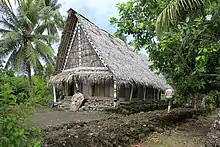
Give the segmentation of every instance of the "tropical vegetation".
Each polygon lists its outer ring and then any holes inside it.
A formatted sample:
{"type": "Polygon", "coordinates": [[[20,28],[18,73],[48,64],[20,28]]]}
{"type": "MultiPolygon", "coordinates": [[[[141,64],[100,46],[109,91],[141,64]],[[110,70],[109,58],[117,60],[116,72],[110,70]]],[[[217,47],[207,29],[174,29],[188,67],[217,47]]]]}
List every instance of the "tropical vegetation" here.
{"type": "Polygon", "coordinates": [[[149,55],[149,59],[153,63],[152,68],[162,73],[166,78],[169,83],[175,90],[178,93],[179,101],[186,101],[190,99],[190,95],[198,94],[201,97],[210,93],[218,93],[220,84],[219,78],[220,68],[219,59],[220,53],[219,43],[220,37],[219,30],[220,22],[219,24],[220,0],[205,2],[201,0],[181,0],[165,1],[161,0],[155,1],[151,0],[147,1],[143,0],[131,0],[125,3],[121,3],[117,5],[119,17],[112,17],[110,20],[111,24],[115,25],[117,29],[116,34],[121,35],[131,35],[133,38],[134,46],[136,50],[145,49],[149,55]]]}
{"type": "MultiPolygon", "coordinates": [[[[116,26],[117,31],[113,34],[127,42],[127,36],[133,36],[132,44],[136,50],[145,49],[149,55],[149,59],[154,64],[150,67],[163,74],[166,78],[168,82],[175,90],[178,94],[176,97],[180,103],[188,101],[191,95],[198,95],[201,97],[205,97],[201,103],[207,104],[212,109],[220,105],[219,99],[220,73],[220,63],[219,59],[220,53],[220,48],[219,44],[220,36],[220,0],[211,1],[195,0],[174,0],[170,1],[166,0],[131,0],[125,3],[121,3],[117,5],[119,17],[112,17],[110,20],[111,24],[116,26]]],[[[57,0],[0,0],[0,37],[1,35],[0,44],[0,146],[10,147],[16,146],[20,147],[31,146],[41,146],[41,142],[40,129],[30,127],[27,119],[31,111],[36,107],[46,105],[51,97],[49,89],[47,85],[47,81],[53,71],[55,58],[52,46],[59,39],[59,31],[63,28],[64,24],[63,19],[59,11],[61,7],[57,0]]]]}
{"type": "Polygon", "coordinates": [[[13,8],[11,3],[2,3],[1,8],[3,14],[0,21],[0,25],[3,27],[0,30],[0,34],[2,35],[2,39],[0,41],[0,55],[3,59],[7,57],[7,61],[5,67],[16,70],[18,72],[26,73],[28,76],[29,91],[31,92],[33,83],[31,78],[32,72],[37,73],[41,73],[43,70],[43,60],[47,66],[54,66],[54,52],[50,44],[55,42],[53,41],[58,41],[58,28],[62,28],[63,24],[62,18],[58,10],[60,8],[56,4],[51,1],[45,0],[21,0],[19,1],[15,1],[17,8],[13,8]]]}
{"type": "Polygon", "coordinates": [[[12,147],[14,146],[19,147],[32,146],[36,147],[41,146],[41,136],[39,128],[33,128],[28,121],[28,117],[35,108],[41,106],[46,105],[51,98],[51,93],[47,85],[47,81],[50,75],[53,71],[55,56],[52,47],[53,43],[57,42],[59,37],[59,30],[63,29],[64,22],[59,10],[61,6],[56,0],[0,0],[0,11],[1,15],[0,20],[0,37],[1,35],[0,44],[0,146],[8,147],[12,147]]]}

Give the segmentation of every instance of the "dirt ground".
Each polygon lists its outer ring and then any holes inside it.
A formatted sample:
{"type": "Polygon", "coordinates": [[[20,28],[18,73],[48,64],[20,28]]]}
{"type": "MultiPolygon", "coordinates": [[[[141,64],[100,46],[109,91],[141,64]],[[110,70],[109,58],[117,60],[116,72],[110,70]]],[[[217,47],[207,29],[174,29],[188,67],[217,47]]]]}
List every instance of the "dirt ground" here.
{"type": "Polygon", "coordinates": [[[192,118],[195,112],[191,109],[187,109],[181,108],[183,109],[175,109],[171,114],[167,115],[166,110],[158,110],[128,115],[121,117],[110,117],[107,119],[102,119],[97,121],[93,121],[81,123],[70,123],[55,127],[51,127],[44,130],[44,146],[51,147],[104,147],[102,146],[109,147],[114,147],[119,146],[124,147],[141,140],[148,136],[152,133],[157,131],[162,132],[167,129],[174,127],[180,123],[180,122],[184,122],[187,118],[192,118]]]}
{"type": "Polygon", "coordinates": [[[167,115],[165,110],[158,110],[128,115],[112,114],[100,112],[69,112],[53,110],[46,108],[39,110],[31,115],[30,120],[37,126],[44,130],[45,138],[45,142],[44,146],[61,146],[82,147],[86,146],[90,147],[113,146],[119,146],[124,147],[139,140],[140,142],[129,146],[132,147],[200,147],[202,146],[206,135],[211,125],[215,118],[216,114],[215,112],[206,117],[200,116],[192,119],[192,113],[187,109],[181,109],[177,108],[173,110],[173,113],[167,115]],[[190,119],[184,119],[189,117],[190,119]]]}
{"type": "Polygon", "coordinates": [[[219,110],[216,110],[216,111],[206,117],[201,116],[197,119],[188,119],[185,123],[178,126],[177,126],[171,130],[166,130],[165,132],[161,133],[154,132],[148,137],[138,144],[132,145],[132,147],[181,147],[200,147],[204,146],[204,142],[206,138],[206,136],[210,129],[210,127],[214,121],[219,110]]]}
{"type": "Polygon", "coordinates": [[[49,108],[42,108],[40,109],[39,109],[30,116],[30,120],[36,127],[45,128],[51,126],[56,126],[72,122],[87,122],[97,120],[105,119],[109,117],[110,117],[110,115],[105,113],[97,112],[77,112],[63,111],[53,110],[49,108]]]}

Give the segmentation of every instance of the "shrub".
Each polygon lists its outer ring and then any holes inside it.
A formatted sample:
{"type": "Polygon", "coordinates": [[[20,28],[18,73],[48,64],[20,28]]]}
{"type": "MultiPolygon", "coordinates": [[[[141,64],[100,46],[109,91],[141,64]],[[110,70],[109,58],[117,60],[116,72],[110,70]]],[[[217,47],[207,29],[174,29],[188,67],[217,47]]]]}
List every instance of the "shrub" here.
{"type": "Polygon", "coordinates": [[[46,79],[44,77],[40,76],[33,76],[33,93],[31,97],[33,101],[37,103],[38,104],[43,105],[47,105],[52,96],[51,95],[50,91],[47,85],[46,79]]]}
{"type": "Polygon", "coordinates": [[[16,101],[16,96],[12,94],[13,92],[12,87],[11,89],[10,84],[6,83],[6,84],[0,86],[0,139],[0,146],[5,147],[25,147],[29,146],[40,147],[41,145],[40,129],[36,128],[31,128],[29,124],[28,123],[27,118],[30,112],[33,107],[30,106],[29,103],[17,104],[16,101]]]}

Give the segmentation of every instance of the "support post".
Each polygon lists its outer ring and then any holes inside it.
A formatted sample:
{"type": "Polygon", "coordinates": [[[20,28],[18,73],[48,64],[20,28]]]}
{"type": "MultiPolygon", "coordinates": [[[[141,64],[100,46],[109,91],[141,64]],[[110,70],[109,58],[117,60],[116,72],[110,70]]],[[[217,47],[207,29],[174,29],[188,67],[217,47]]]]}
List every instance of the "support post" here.
{"type": "Polygon", "coordinates": [[[76,77],[74,77],[74,81],[75,83],[76,89],[79,89],[78,83],[77,82],[76,77]]]}
{"type": "Polygon", "coordinates": [[[115,80],[114,82],[114,103],[113,104],[115,108],[117,105],[117,85],[115,80]]]}
{"type": "Polygon", "coordinates": [[[53,94],[54,102],[55,104],[57,99],[56,96],[56,90],[54,84],[53,86],[53,94]]]}
{"type": "Polygon", "coordinates": [[[65,85],[65,95],[68,96],[68,81],[65,85]]]}
{"type": "Polygon", "coordinates": [[[153,98],[155,101],[156,97],[156,91],[154,87],[153,91],[154,90],[153,98]]]}
{"type": "Polygon", "coordinates": [[[132,86],[130,96],[130,102],[132,100],[133,92],[133,83],[132,86]]]}
{"type": "Polygon", "coordinates": [[[157,90],[157,98],[159,102],[160,100],[160,90],[157,90]]]}
{"type": "Polygon", "coordinates": [[[144,92],[144,102],[146,98],[146,89],[147,89],[145,85],[144,92]]]}

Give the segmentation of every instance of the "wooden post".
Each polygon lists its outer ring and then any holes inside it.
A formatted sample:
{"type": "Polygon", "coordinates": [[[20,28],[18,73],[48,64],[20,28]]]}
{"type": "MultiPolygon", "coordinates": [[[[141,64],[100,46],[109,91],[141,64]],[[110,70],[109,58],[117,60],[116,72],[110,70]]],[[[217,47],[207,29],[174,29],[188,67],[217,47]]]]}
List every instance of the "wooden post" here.
{"type": "Polygon", "coordinates": [[[145,85],[144,92],[144,102],[146,98],[146,89],[147,89],[145,85]]]}
{"type": "Polygon", "coordinates": [[[77,82],[76,77],[74,77],[74,81],[75,83],[76,89],[79,89],[78,83],[77,82]]]}
{"type": "Polygon", "coordinates": [[[155,98],[156,92],[154,87],[154,92],[153,97],[154,101],[156,97],[155,98]]]}
{"type": "Polygon", "coordinates": [[[117,105],[117,85],[115,80],[114,83],[114,104],[113,102],[115,108],[117,105]]]}
{"type": "Polygon", "coordinates": [[[160,90],[157,90],[157,98],[159,102],[160,100],[160,90]]]}
{"type": "Polygon", "coordinates": [[[133,83],[132,86],[130,96],[130,102],[132,100],[133,92],[133,83]]]}
{"type": "Polygon", "coordinates": [[[53,87],[53,93],[54,103],[56,103],[56,98],[57,100],[56,95],[56,90],[54,84],[53,87]]]}

